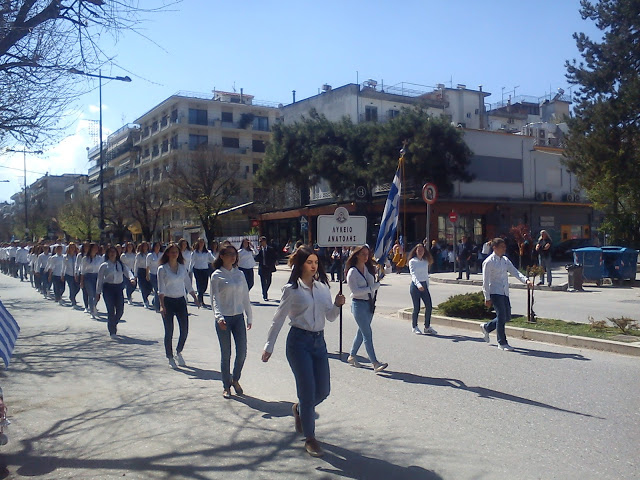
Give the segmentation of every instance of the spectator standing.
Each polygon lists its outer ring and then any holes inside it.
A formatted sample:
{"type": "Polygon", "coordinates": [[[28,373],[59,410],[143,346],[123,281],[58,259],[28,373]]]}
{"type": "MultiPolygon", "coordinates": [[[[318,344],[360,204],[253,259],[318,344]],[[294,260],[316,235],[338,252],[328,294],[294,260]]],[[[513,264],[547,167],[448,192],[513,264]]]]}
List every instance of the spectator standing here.
{"type": "Polygon", "coordinates": [[[508,344],[504,325],[511,319],[511,308],[509,296],[509,284],[508,277],[509,273],[520,280],[523,284],[531,285],[530,281],[524,276],[517,269],[505,255],[507,247],[504,239],[496,238],[492,241],[493,253],[483,262],[483,292],[486,306],[495,308],[496,317],[492,321],[480,325],[485,342],[489,343],[489,335],[491,331],[497,330],[498,349],[512,352],[513,348],[508,344]]]}
{"type": "Polygon", "coordinates": [[[330,392],[330,374],[326,344],[324,338],[325,321],[333,321],[339,316],[340,308],[344,303],[344,296],[338,294],[332,302],[327,276],[316,254],[307,246],[300,246],[289,259],[289,264],[292,268],[288,282],[283,289],[282,299],[274,316],[262,356],[262,361],[267,362],[271,357],[277,337],[287,317],[289,317],[291,327],[286,342],[286,356],[295,378],[298,400],[292,407],[296,432],[305,435],[305,449],[311,456],[318,457],[325,453],[315,437],[315,407],[327,398],[330,392]]]}
{"type": "Polygon", "coordinates": [[[438,334],[430,325],[432,309],[432,301],[429,290],[429,267],[433,262],[431,255],[425,248],[423,244],[417,244],[409,254],[409,269],[411,277],[410,294],[413,303],[412,322],[412,332],[419,335],[422,333],[417,325],[421,302],[425,304],[424,334],[433,335],[438,334]]]}
{"type": "Polygon", "coordinates": [[[544,270],[541,275],[539,285],[544,285],[545,281],[545,274],[546,272],[548,286],[550,287],[552,283],[551,260],[551,252],[552,242],[547,230],[541,230],[535,249],[539,259],[539,264],[544,270]]]}
{"type": "Polygon", "coordinates": [[[467,236],[463,236],[461,243],[458,244],[457,260],[458,262],[458,275],[457,279],[462,279],[462,275],[463,271],[465,272],[467,281],[470,279],[470,263],[472,255],[472,244],[467,236]]]}

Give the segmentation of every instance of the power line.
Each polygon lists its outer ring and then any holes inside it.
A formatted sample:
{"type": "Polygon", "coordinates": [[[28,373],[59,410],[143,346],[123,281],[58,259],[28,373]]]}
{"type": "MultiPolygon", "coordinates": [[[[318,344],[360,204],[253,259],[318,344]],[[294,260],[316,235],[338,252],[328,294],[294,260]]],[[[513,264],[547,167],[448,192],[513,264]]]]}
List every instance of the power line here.
{"type": "MultiPolygon", "coordinates": [[[[16,170],[22,172],[24,172],[25,170],[21,168],[10,167],[6,166],[0,165],[0,168],[3,168],[12,170],[16,170]]],[[[26,169],[26,172],[31,173],[42,175],[46,175],[46,173],[27,170],[26,169]]]]}

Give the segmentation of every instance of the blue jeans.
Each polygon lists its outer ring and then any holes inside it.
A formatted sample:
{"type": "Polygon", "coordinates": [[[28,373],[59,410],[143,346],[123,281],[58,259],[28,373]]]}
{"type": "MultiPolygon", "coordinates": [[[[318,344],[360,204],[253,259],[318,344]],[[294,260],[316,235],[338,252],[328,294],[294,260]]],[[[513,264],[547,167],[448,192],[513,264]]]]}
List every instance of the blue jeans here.
{"type": "Polygon", "coordinates": [[[107,326],[110,334],[117,334],[117,326],[124,312],[124,299],[122,287],[122,284],[115,284],[103,283],[103,298],[106,306],[108,318],[107,326]]]}
{"type": "Polygon", "coordinates": [[[221,350],[221,372],[224,389],[229,389],[233,380],[239,381],[247,352],[247,337],[245,321],[243,313],[238,315],[224,317],[226,324],[226,329],[222,330],[216,320],[215,324],[221,350]],[[233,335],[235,344],[236,356],[234,364],[233,377],[230,372],[231,344],[231,336],[233,335]]]}
{"type": "Polygon", "coordinates": [[[40,281],[41,291],[44,295],[48,293],[50,289],[50,285],[48,279],[48,274],[43,267],[40,270],[40,281]]]}
{"type": "Polygon", "coordinates": [[[70,275],[65,275],[65,279],[69,288],[69,297],[72,305],[76,306],[76,296],[80,289],[79,284],[76,280],[74,276],[70,275]]]}
{"type": "Polygon", "coordinates": [[[173,358],[173,353],[172,342],[174,330],[174,325],[173,318],[176,317],[180,332],[176,352],[181,353],[185,345],[188,334],[188,315],[186,299],[183,297],[175,298],[164,296],[164,304],[166,313],[163,317],[163,321],[165,330],[164,342],[166,357],[173,358]]]}
{"type": "Polygon", "coordinates": [[[373,317],[370,307],[369,302],[365,300],[359,300],[353,299],[351,308],[356,322],[358,326],[358,330],[352,344],[350,355],[355,356],[363,342],[369,359],[373,364],[378,363],[373,344],[371,324],[373,317]]]}
{"type": "Polygon", "coordinates": [[[150,283],[153,290],[154,298],[153,297],[153,302],[152,304],[156,311],[157,312],[161,311],[160,310],[160,306],[158,294],[158,285],[157,274],[151,274],[149,275],[150,279],[150,283]]]}
{"type": "Polygon", "coordinates": [[[507,344],[505,329],[505,323],[511,320],[511,308],[509,296],[495,294],[491,294],[490,297],[497,317],[485,324],[485,328],[489,333],[497,329],[497,338],[499,345],[503,345],[507,344]]]}
{"type": "Polygon", "coordinates": [[[327,398],[330,392],[330,374],[327,350],[323,332],[312,332],[295,327],[291,327],[286,342],[286,356],[295,378],[299,404],[298,408],[305,437],[310,438],[315,437],[315,407],[327,398]]]}
{"type": "Polygon", "coordinates": [[[420,282],[424,288],[424,291],[420,291],[416,285],[412,282],[410,286],[410,293],[413,303],[412,323],[412,327],[416,329],[420,308],[421,299],[425,306],[425,322],[424,324],[425,328],[430,327],[430,323],[432,311],[432,300],[426,282],[420,282]]]}
{"type": "Polygon", "coordinates": [[[88,308],[91,313],[96,306],[96,302],[95,298],[97,283],[97,273],[88,273],[84,275],[84,280],[83,280],[87,295],[88,308]]]}
{"type": "Polygon", "coordinates": [[[126,292],[127,299],[131,300],[132,293],[134,292],[136,288],[135,284],[132,284],[130,280],[126,277],[123,283],[124,283],[124,288],[126,292]]]}
{"type": "MultiPolygon", "coordinates": [[[[551,261],[551,257],[547,256],[539,255],[539,265],[544,268],[547,276],[547,283],[550,287],[552,282],[551,261]]],[[[545,273],[542,273],[541,278],[541,282],[544,283],[545,281],[545,273]]]]}
{"type": "Polygon", "coordinates": [[[139,286],[143,301],[143,303],[147,304],[147,299],[152,290],[152,286],[146,279],[146,268],[139,268],[136,273],[136,275],[138,282],[138,286],[139,286]]]}

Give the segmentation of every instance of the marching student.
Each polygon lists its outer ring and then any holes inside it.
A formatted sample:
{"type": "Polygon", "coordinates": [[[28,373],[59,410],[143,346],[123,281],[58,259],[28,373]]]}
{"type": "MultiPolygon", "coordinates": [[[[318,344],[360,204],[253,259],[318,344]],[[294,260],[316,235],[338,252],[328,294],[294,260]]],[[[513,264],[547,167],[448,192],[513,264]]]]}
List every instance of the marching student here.
{"type": "Polygon", "coordinates": [[[419,243],[409,252],[409,269],[411,277],[410,294],[413,303],[412,322],[412,332],[419,335],[422,334],[417,325],[421,302],[425,304],[425,311],[424,334],[433,335],[438,334],[430,325],[432,309],[432,302],[429,290],[429,267],[434,261],[431,253],[427,250],[423,244],[419,243]]]}
{"type": "Polygon", "coordinates": [[[203,305],[203,298],[208,287],[211,264],[213,264],[215,259],[213,254],[206,248],[206,244],[204,238],[198,238],[193,250],[191,258],[190,270],[192,271],[195,278],[198,297],[198,301],[203,305]]]}
{"type": "Polygon", "coordinates": [[[98,274],[99,269],[104,260],[102,256],[98,255],[99,248],[97,244],[91,242],[88,247],[86,256],[82,259],[80,287],[86,289],[88,307],[87,307],[92,319],[96,319],[97,311],[96,290],[97,286],[98,274]]]}
{"type": "Polygon", "coordinates": [[[48,244],[44,244],[41,252],[38,256],[37,264],[37,270],[40,276],[40,291],[44,296],[46,298],[50,288],[50,284],[48,281],[48,276],[45,272],[48,262],[50,255],[50,249],[48,244]]]}
{"type": "Polygon", "coordinates": [[[257,253],[255,248],[248,238],[244,238],[241,243],[238,253],[238,268],[245,276],[249,292],[251,290],[254,284],[254,267],[256,263],[254,258],[257,253]]]}
{"type": "Polygon", "coordinates": [[[128,267],[124,266],[119,257],[117,248],[113,245],[106,248],[105,257],[105,261],[100,265],[97,276],[96,291],[95,298],[97,303],[99,301],[101,294],[104,294],[104,301],[107,312],[107,327],[111,338],[115,340],[117,333],[117,326],[122,317],[124,310],[123,282],[127,279],[131,283],[136,282],[133,274],[128,267]]]}
{"type": "Polygon", "coordinates": [[[214,315],[216,331],[218,336],[221,352],[221,370],[223,385],[223,398],[230,398],[230,389],[232,385],[237,395],[243,395],[243,390],[239,383],[247,351],[247,336],[246,331],[251,329],[252,323],[252,313],[248,287],[245,276],[237,267],[238,253],[235,247],[230,244],[221,248],[213,265],[214,271],[211,278],[211,304],[214,315]],[[234,339],[236,356],[232,375],[230,369],[231,347],[231,335],[234,339]]]}
{"type": "Polygon", "coordinates": [[[495,308],[496,317],[491,321],[480,325],[485,342],[489,343],[489,333],[495,330],[497,331],[498,349],[506,351],[514,351],[513,347],[508,344],[505,329],[505,323],[511,320],[511,308],[509,296],[509,288],[508,273],[512,275],[528,286],[533,284],[525,276],[521,274],[505,255],[507,247],[504,238],[495,238],[492,242],[493,253],[483,262],[483,292],[486,306],[495,308]]]}
{"type": "Polygon", "coordinates": [[[86,241],[81,244],[79,251],[79,254],[76,261],[76,277],[81,288],[82,292],[84,307],[84,313],[90,313],[88,295],[87,287],[83,287],[81,282],[82,276],[82,269],[83,259],[88,255],[90,248],[90,242],[86,241]]]}
{"type": "MultiPolygon", "coordinates": [[[[133,274],[135,279],[135,267],[136,259],[135,246],[132,242],[127,242],[120,257],[120,260],[125,267],[133,274]]],[[[130,306],[132,303],[132,294],[135,290],[136,286],[136,282],[129,282],[125,281],[125,288],[126,292],[127,302],[130,306]]]]}
{"type": "Polygon", "coordinates": [[[345,302],[344,295],[338,294],[332,302],[328,279],[323,267],[314,251],[309,246],[301,246],[289,258],[289,265],[292,269],[288,282],[283,289],[282,299],[274,316],[262,356],[262,362],[268,362],[272,354],[277,337],[287,317],[289,317],[291,326],[286,342],[286,355],[296,381],[298,401],[292,408],[295,421],[295,430],[306,437],[305,449],[311,456],[318,457],[325,453],[315,437],[315,407],[328,397],[330,390],[330,374],[326,344],[324,338],[325,320],[333,321],[338,317],[341,307],[345,302]]]}
{"type": "Polygon", "coordinates": [[[187,267],[181,251],[177,244],[171,242],[164,252],[160,260],[157,274],[160,311],[163,321],[165,331],[164,340],[165,352],[170,367],[175,369],[179,366],[186,366],[182,353],[187,338],[189,325],[186,298],[186,293],[191,294],[197,306],[201,307],[192,285],[187,267]],[[177,319],[180,332],[175,356],[174,358],[172,343],[174,329],[173,316],[177,319]]]}
{"type": "Polygon", "coordinates": [[[53,246],[54,254],[49,259],[47,263],[48,281],[53,287],[55,303],[56,302],[62,305],[62,295],[64,292],[65,286],[65,282],[63,274],[64,264],[63,249],[62,245],[57,244],[53,246]]]}
{"type": "Polygon", "coordinates": [[[354,248],[346,263],[347,273],[346,279],[351,291],[352,311],[354,318],[358,326],[358,330],[354,339],[348,359],[348,363],[355,367],[362,367],[356,357],[358,351],[363,342],[368,356],[376,374],[388,367],[388,363],[378,362],[373,344],[371,324],[373,319],[376,295],[380,285],[375,279],[375,266],[370,255],[370,251],[367,244],[354,248]]]}
{"type": "Polygon", "coordinates": [[[151,309],[155,309],[158,314],[160,311],[160,306],[158,294],[158,289],[157,274],[161,252],[162,245],[159,241],[153,242],[152,251],[146,256],[146,278],[150,283],[153,290],[154,296],[151,309]]]}
{"type": "Polygon", "coordinates": [[[146,270],[146,258],[148,254],[149,245],[145,240],[138,245],[137,250],[134,267],[134,271],[142,297],[143,303],[146,308],[149,308],[148,298],[153,288],[147,279],[146,270]]]}
{"type": "Polygon", "coordinates": [[[76,275],[76,265],[78,254],[78,250],[77,246],[74,242],[70,242],[67,248],[67,251],[63,257],[64,258],[63,265],[63,277],[69,288],[69,297],[72,307],[77,306],[76,296],[80,289],[78,278],[76,275]]]}

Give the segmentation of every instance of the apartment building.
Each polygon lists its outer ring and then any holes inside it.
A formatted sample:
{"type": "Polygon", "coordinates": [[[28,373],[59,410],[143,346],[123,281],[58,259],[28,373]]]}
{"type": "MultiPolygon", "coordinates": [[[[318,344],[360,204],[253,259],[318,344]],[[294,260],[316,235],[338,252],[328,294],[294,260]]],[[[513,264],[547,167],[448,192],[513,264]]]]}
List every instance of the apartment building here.
{"type": "MultiPolygon", "coordinates": [[[[239,187],[230,207],[253,203],[256,191],[253,178],[263,159],[272,126],[281,119],[277,103],[254,100],[254,96],[245,94],[241,88],[240,93],[215,91],[211,95],[189,92],[178,92],[160,103],[134,121],[139,127],[139,135],[133,142],[133,148],[137,153],[132,166],[140,180],[155,183],[162,183],[170,177],[172,167],[185,160],[192,152],[207,146],[217,146],[221,148],[226,162],[239,170],[239,187]]],[[[193,241],[204,233],[196,216],[177,203],[171,202],[163,214],[158,238],[164,241],[175,240],[183,237],[193,241]]],[[[252,227],[251,214],[241,209],[237,209],[222,217],[220,229],[226,235],[242,235],[252,227]]]]}

